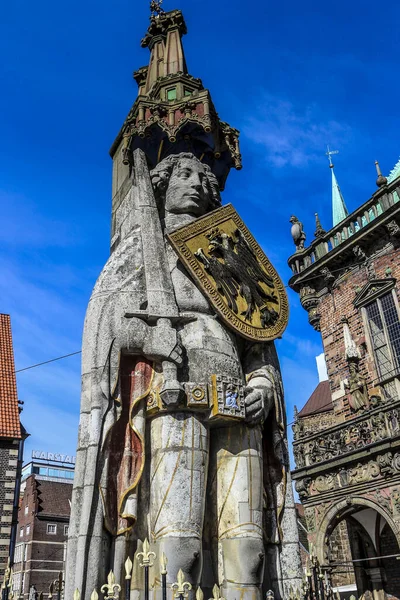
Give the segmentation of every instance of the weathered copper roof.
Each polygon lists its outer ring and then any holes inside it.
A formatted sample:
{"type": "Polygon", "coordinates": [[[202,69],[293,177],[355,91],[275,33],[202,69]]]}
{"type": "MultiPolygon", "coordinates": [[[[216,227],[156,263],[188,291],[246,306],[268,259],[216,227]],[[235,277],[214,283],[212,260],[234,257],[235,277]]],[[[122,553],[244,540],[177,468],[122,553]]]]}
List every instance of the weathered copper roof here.
{"type": "Polygon", "coordinates": [[[392,182],[393,181],[398,177],[400,176],[400,157],[398,161],[390,173],[387,179],[388,183],[392,182]]]}
{"type": "Polygon", "coordinates": [[[298,414],[298,417],[305,417],[333,410],[329,381],[321,381],[318,385],[302,409],[298,414]]]}
{"type": "Polygon", "coordinates": [[[11,328],[10,316],[5,314],[0,314],[0,438],[6,438],[21,439],[21,429],[19,413],[13,350],[11,328]]]}

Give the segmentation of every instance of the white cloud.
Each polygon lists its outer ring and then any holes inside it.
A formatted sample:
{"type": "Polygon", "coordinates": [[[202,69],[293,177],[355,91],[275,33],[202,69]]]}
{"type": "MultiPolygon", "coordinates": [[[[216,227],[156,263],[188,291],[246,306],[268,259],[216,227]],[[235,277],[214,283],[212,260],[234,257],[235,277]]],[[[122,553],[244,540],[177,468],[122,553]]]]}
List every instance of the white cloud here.
{"type": "Polygon", "coordinates": [[[351,130],[347,125],[325,117],[321,108],[314,104],[301,108],[288,101],[266,94],[263,97],[263,102],[258,108],[255,115],[246,122],[243,128],[244,135],[252,141],[264,147],[265,159],[278,169],[284,168],[288,165],[295,167],[303,167],[321,157],[327,144],[334,145],[340,142],[342,148],[351,135],[351,130]]]}

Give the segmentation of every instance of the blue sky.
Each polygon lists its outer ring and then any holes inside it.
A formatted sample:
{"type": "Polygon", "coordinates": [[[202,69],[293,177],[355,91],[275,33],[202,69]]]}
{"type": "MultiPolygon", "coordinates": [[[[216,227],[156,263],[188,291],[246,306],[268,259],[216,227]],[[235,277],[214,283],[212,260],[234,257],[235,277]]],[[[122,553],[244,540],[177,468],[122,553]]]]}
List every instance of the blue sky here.
{"type": "MultiPolygon", "coordinates": [[[[83,318],[92,287],[109,253],[111,161],[107,153],[137,93],[130,73],[148,62],[148,51],[139,47],[148,23],[148,0],[71,0],[67,2],[14,0],[1,7],[0,41],[1,63],[0,125],[1,145],[0,176],[1,225],[0,230],[0,312],[11,313],[17,369],[80,349],[83,318]]],[[[222,200],[233,203],[278,270],[285,284],[291,275],[285,260],[293,251],[289,219],[292,213],[302,219],[310,243],[314,229],[314,212],[319,211],[325,229],[331,226],[330,174],[325,153],[326,143],[341,151],[335,160],[338,180],[350,211],[368,199],[375,189],[374,159],[378,159],[386,175],[398,159],[400,122],[398,106],[399,86],[397,74],[399,3],[391,0],[379,4],[359,0],[327,2],[285,0],[247,3],[242,0],[165,0],[164,9],[182,8],[190,31],[184,40],[189,70],[210,89],[220,117],[240,129],[244,170],[231,173],[222,200]]],[[[25,402],[22,419],[31,436],[26,443],[26,458],[33,448],[63,453],[75,453],[80,393],[80,356],[18,374],[19,397],[25,402]]],[[[310,327],[297,295],[289,291],[292,318],[283,340],[277,343],[283,371],[289,422],[292,418],[293,405],[302,406],[318,382],[314,356],[321,352],[320,336],[310,327]]]]}

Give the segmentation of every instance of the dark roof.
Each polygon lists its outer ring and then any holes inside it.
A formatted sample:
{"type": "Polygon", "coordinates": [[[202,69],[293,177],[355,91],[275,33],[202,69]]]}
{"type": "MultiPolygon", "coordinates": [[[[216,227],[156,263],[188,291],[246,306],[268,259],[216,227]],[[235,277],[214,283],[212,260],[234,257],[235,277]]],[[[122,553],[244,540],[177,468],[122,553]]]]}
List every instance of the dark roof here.
{"type": "Polygon", "coordinates": [[[38,509],[38,515],[42,514],[47,516],[62,517],[69,517],[70,513],[70,502],[72,494],[72,482],[65,483],[36,479],[36,487],[39,504],[38,509]]]}
{"type": "Polygon", "coordinates": [[[305,417],[333,410],[332,400],[331,395],[329,381],[321,381],[318,385],[302,409],[298,414],[299,417],[305,417]]]}
{"type": "Polygon", "coordinates": [[[5,314],[0,314],[0,437],[15,439],[21,439],[21,432],[15,370],[11,328],[10,316],[5,314]]]}

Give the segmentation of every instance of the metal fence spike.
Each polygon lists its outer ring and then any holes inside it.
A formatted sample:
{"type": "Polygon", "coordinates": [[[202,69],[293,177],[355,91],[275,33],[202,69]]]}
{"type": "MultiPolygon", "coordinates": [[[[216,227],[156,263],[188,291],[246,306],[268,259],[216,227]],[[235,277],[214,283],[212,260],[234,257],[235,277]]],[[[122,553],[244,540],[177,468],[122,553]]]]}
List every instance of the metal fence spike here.
{"type": "Polygon", "coordinates": [[[131,579],[132,575],[133,564],[132,561],[129,556],[128,557],[125,562],[125,579],[131,579]]]}
{"type": "Polygon", "coordinates": [[[167,573],[167,567],[168,561],[166,556],[164,552],[161,554],[160,561],[160,572],[162,575],[166,575],[167,573]]]}
{"type": "Polygon", "coordinates": [[[73,596],[73,600],[80,600],[80,592],[78,588],[77,588],[74,593],[73,596]]]}
{"type": "Polygon", "coordinates": [[[91,595],[90,600],[98,600],[99,596],[96,589],[94,589],[91,595]]]}
{"type": "Polygon", "coordinates": [[[215,584],[212,591],[213,595],[213,598],[209,600],[224,600],[220,593],[220,588],[215,584]]]}

